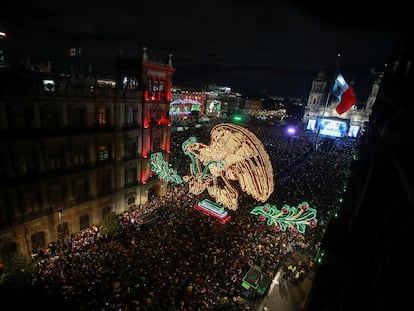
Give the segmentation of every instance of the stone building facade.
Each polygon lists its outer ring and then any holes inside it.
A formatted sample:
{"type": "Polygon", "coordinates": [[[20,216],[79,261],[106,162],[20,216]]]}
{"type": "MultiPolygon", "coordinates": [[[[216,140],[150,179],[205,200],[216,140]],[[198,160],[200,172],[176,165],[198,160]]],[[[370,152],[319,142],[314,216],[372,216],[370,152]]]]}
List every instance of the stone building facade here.
{"type": "Polygon", "coordinates": [[[166,63],[154,62],[148,59],[147,50],[143,48],[142,55],[136,59],[118,58],[116,62],[116,79],[98,79],[91,74],[71,75],[8,68],[0,69],[0,262],[5,262],[17,254],[30,254],[34,249],[45,246],[52,241],[65,242],[71,235],[102,221],[109,212],[119,214],[134,205],[139,207],[154,195],[163,195],[167,186],[153,175],[149,163],[151,153],[161,152],[166,162],[169,158],[171,133],[169,109],[172,75],[175,70],[172,66],[171,55],[166,63]]]}

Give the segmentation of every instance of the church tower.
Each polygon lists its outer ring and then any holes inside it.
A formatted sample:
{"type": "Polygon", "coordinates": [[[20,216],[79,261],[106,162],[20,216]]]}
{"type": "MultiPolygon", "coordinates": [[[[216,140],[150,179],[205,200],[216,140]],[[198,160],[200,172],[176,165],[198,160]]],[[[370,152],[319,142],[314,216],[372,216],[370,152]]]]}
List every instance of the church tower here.
{"type": "Polygon", "coordinates": [[[325,71],[321,70],[313,81],[312,84],[311,89],[309,93],[307,104],[304,114],[303,123],[307,125],[309,120],[315,120],[314,124],[310,126],[312,127],[316,126],[316,120],[323,114],[323,110],[325,107],[325,101],[327,92],[326,90],[327,84],[327,80],[325,71]]]}
{"type": "Polygon", "coordinates": [[[371,91],[369,95],[365,106],[365,110],[370,114],[372,110],[372,106],[373,106],[377,97],[379,88],[380,86],[383,75],[383,72],[374,72],[374,71],[371,73],[377,75],[377,79],[374,82],[372,86],[371,91]]]}
{"type": "MultiPolygon", "coordinates": [[[[353,108],[340,115],[335,109],[339,102],[330,92],[327,76],[324,71],[319,71],[317,77],[313,80],[306,107],[304,112],[303,123],[305,130],[310,133],[314,133],[318,139],[320,135],[338,138],[346,137],[355,138],[359,137],[363,132],[377,94],[380,83],[380,79],[373,84],[371,93],[366,106],[368,108],[364,108],[356,103],[353,108]]],[[[354,81],[352,80],[349,85],[354,89],[354,81]]]]}
{"type": "Polygon", "coordinates": [[[324,100],[327,82],[326,76],[324,71],[320,71],[317,77],[313,80],[307,103],[308,107],[310,105],[324,105],[324,100]]]}

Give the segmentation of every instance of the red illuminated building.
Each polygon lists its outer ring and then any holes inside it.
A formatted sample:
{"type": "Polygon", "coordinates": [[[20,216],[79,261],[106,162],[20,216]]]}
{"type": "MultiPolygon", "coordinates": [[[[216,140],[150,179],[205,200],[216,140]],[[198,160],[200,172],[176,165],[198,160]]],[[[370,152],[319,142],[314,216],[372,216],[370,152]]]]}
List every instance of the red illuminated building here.
{"type": "Polygon", "coordinates": [[[152,195],[163,195],[168,187],[151,172],[149,161],[151,152],[161,152],[165,161],[169,160],[171,129],[169,114],[173,68],[171,55],[166,63],[151,61],[147,55],[147,49],[143,48],[141,57],[131,59],[119,55],[116,61],[116,78],[97,78],[92,74],[63,74],[38,70],[32,66],[21,68],[0,68],[0,158],[0,262],[6,262],[16,254],[31,254],[33,250],[47,246],[52,241],[64,241],[72,235],[101,222],[108,213],[121,214],[132,206],[139,206],[147,202],[152,195]]]}

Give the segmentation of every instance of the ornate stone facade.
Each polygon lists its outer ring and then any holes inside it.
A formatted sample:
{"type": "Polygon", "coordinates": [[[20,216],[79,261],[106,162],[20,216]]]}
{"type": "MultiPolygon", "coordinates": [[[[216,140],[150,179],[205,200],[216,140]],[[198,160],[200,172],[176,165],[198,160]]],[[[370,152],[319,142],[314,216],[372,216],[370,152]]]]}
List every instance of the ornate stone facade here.
{"type": "Polygon", "coordinates": [[[115,80],[106,82],[90,75],[65,75],[18,69],[0,69],[0,262],[5,262],[16,254],[29,254],[36,248],[46,246],[53,241],[65,242],[71,235],[95,224],[99,224],[108,213],[121,213],[133,205],[138,206],[145,203],[153,193],[162,195],[167,188],[152,174],[148,160],[151,153],[160,151],[168,162],[170,152],[171,126],[168,113],[170,100],[171,80],[174,69],[170,61],[166,64],[149,61],[144,47],[142,59],[133,60],[121,58],[117,60],[117,75],[115,80]]]}

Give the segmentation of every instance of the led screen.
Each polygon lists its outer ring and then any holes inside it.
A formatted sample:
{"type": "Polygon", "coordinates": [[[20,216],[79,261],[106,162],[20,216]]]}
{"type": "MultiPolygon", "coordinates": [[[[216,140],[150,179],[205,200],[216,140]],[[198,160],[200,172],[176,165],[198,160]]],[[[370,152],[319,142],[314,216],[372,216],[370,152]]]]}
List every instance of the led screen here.
{"type": "Polygon", "coordinates": [[[315,131],[316,129],[316,120],[314,119],[309,119],[307,124],[306,129],[307,130],[315,131]]]}
{"type": "Polygon", "coordinates": [[[349,129],[348,136],[353,138],[357,137],[357,136],[359,132],[360,126],[355,125],[351,125],[349,129]]]}
{"type": "Polygon", "coordinates": [[[320,134],[335,137],[343,137],[346,133],[347,129],[347,125],[345,121],[326,119],[322,119],[320,125],[320,134]]]}

